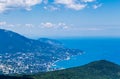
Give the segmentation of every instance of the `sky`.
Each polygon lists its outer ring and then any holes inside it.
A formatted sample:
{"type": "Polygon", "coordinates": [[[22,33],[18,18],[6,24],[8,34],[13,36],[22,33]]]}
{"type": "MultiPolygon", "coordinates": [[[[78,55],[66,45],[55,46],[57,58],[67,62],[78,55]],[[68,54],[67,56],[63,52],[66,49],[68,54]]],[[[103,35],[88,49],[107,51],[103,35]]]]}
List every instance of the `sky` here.
{"type": "Polygon", "coordinates": [[[0,0],[0,28],[10,30],[18,33],[31,38],[48,37],[53,37],[51,38],[58,37],[120,37],[120,0],[0,0]]]}

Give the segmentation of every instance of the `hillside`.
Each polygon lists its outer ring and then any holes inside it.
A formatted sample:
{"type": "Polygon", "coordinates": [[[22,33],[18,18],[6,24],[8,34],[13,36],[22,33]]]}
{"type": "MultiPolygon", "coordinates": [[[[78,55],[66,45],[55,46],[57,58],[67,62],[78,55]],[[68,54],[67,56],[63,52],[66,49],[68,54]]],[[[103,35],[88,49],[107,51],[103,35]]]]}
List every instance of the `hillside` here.
{"type": "Polygon", "coordinates": [[[51,72],[36,74],[38,75],[34,75],[34,79],[120,79],[120,66],[111,62],[103,60],[99,61],[96,61],[83,66],[79,67],[72,68],[58,71],[51,72]]]}
{"type": "Polygon", "coordinates": [[[76,55],[82,54],[82,51],[77,49],[70,49],[65,47],[58,42],[54,40],[48,39],[47,38],[45,39],[42,38],[38,40],[30,39],[23,36],[17,33],[10,31],[2,29],[0,29],[0,61],[0,73],[5,74],[11,74],[16,73],[20,74],[21,73],[35,73],[45,71],[49,71],[50,69],[50,65],[51,67],[53,63],[59,60],[63,60],[67,58],[68,57],[76,55]]]}
{"type": "Polygon", "coordinates": [[[23,77],[19,76],[10,76],[4,75],[0,75],[0,79],[34,79],[27,76],[21,76],[23,77]]]}
{"type": "Polygon", "coordinates": [[[62,70],[49,72],[39,73],[32,75],[14,76],[4,76],[2,75],[1,74],[0,79],[120,79],[120,66],[111,62],[104,60],[99,60],[101,61],[96,61],[83,66],[71,68],[62,70]]]}
{"type": "Polygon", "coordinates": [[[46,38],[39,38],[38,41],[50,44],[56,46],[58,46],[62,47],[63,45],[63,43],[57,40],[46,38]]]}

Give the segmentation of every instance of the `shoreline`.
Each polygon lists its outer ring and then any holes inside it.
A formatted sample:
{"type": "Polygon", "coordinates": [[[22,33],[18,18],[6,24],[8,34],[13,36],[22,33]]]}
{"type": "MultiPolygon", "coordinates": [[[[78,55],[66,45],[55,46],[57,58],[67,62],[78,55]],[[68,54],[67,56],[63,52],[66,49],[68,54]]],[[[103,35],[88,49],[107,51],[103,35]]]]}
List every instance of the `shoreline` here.
{"type": "Polygon", "coordinates": [[[81,55],[85,54],[85,52],[81,52],[83,53],[78,53],[80,54],[76,55],[69,56],[64,59],[57,60],[53,62],[49,68],[49,71],[53,71],[58,70],[65,69],[67,68],[57,66],[57,64],[55,63],[63,61],[68,61],[73,57],[77,56],[81,56],[81,55]]]}

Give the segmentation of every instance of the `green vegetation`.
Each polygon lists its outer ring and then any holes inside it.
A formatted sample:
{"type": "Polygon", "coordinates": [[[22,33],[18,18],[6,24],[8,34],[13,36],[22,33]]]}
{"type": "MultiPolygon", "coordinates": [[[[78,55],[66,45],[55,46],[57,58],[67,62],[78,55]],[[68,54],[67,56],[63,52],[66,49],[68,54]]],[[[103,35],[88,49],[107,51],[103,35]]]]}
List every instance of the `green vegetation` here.
{"type": "Polygon", "coordinates": [[[29,76],[12,76],[0,75],[0,79],[32,79],[34,78],[30,78],[29,76]]]}
{"type": "Polygon", "coordinates": [[[103,60],[99,61],[93,62],[83,66],[79,67],[72,68],[58,71],[44,73],[42,74],[33,75],[35,76],[32,78],[37,79],[120,79],[120,66],[111,62],[105,61],[106,60],[103,60]]]}
{"type": "Polygon", "coordinates": [[[20,78],[21,77],[17,78],[1,78],[4,79],[120,79],[120,66],[111,62],[103,60],[99,61],[96,61],[80,67],[71,68],[57,71],[42,73],[34,74],[36,75],[23,76],[20,78]]]}

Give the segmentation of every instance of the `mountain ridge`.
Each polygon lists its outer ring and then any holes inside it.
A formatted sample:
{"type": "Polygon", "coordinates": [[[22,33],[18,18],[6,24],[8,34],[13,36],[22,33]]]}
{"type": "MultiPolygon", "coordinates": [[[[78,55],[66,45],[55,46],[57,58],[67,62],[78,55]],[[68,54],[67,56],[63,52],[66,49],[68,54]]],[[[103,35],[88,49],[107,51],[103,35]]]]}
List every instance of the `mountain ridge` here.
{"type": "Polygon", "coordinates": [[[82,54],[82,51],[78,49],[70,49],[59,44],[59,46],[57,42],[57,41],[49,39],[42,39],[36,40],[27,38],[17,33],[11,31],[0,29],[0,55],[1,59],[0,63],[0,72],[3,73],[7,74],[12,73],[35,73],[41,71],[47,71],[51,70],[51,66],[52,66],[54,62],[66,59],[66,58],[71,56],[78,55],[82,54]],[[47,42],[48,41],[50,42],[47,42]]]}

